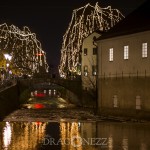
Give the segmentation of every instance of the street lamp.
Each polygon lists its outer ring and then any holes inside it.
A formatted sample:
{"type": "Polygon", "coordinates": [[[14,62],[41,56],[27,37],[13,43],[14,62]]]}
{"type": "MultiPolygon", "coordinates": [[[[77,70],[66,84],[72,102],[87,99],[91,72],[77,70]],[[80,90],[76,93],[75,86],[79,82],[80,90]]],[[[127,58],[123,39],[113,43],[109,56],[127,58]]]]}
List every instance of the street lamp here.
{"type": "Polygon", "coordinates": [[[4,54],[4,56],[6,60],[6,67],[9,67],[9,62],[8,64],[7,60],[11,61],[12,57],[12,56],[8,54],[4,54]]]}
{"type": "Polygon", "coordinates": [[[5,59],[10,61],[12,58],[12,56],[8,54],[4,54],[5,59]]]}

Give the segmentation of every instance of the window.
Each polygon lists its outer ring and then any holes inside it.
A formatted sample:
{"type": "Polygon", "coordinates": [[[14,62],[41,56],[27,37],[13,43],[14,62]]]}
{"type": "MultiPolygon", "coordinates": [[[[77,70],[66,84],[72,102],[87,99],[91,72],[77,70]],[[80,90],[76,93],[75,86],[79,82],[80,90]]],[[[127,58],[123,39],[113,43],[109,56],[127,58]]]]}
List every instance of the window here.
{"type": "Polygon", "coordinates": [[[117,95],[114,95],[113,98],[113,105],[114,107],[118,107],[118,99],[117,95]]]}
{"type": "Polygon", "coordinates": [[[142,56],[143,58],[147,57],[147,43],[142,43],[142,56]]]}
{"type": "Polygon", "coordinates": [[[84,66],[84,76],[87,76],[88,74],[88,66],[84,66]]]}
{"type": "Polygon", "coordinates": [[[97,53],[97,48],[93,48],[93,55],[96,55],[97,53]]]}
{"type": "Polygon", "coordinates": [[[87,48],[84,48],[84,56],[88,55],[87,54],[87,48]]]}
{"type": "Polygon", "coordinates": [[[110,48],[109,51],[109,61],[113,61],[113,48],[110,48]]]}
{"type": "Polygon", "coordinates": [[[124,46],[124,59],[129,59],[129,46],[124,46]]]}
{"type": "Polygon", "coordinates": [[[136,96],[136,109],[141,109],[141,98],[138,94],[138,96],[136,96]]]}
{"type": "Polygon", "coordinates": [[[92,75],[95,76],[97,75],[97,67],[98,66],[94,65],[92,67],[92,75]]]}

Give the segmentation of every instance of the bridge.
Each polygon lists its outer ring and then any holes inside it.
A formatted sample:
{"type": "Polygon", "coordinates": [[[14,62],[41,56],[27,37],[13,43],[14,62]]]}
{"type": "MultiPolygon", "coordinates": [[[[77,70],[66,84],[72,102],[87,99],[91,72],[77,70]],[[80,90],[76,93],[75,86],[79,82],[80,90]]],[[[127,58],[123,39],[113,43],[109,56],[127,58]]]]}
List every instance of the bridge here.
{"type": "Polygon", "coordinates": [[[41,85],[42,87],[43,82],[45,86],[48,87],[52,85],[53,84],[54,86],[54,84],[65,88],[66,89],[78,95],[79,93],[80,95],[82,87],[81,84],[81,80],[71,80],[67,79],[55,78],[34,78],[29,80],[30,87],[34,87],[33,88],[39,85],[41,85]]]}
{"type": "Polygon", "coordinates": [[[76,103],[77,105],[81,105],[81,98],[82,94],[81,85],[81,81],[79,80],[68,80],[56,78],[32,78],[34,79],[27,78],[29,79],[25,79],[11,80],[7,81],[7,82],[0,86],[0,93],[1,91],[0,100],[0,110],[1,108],[0,115],[0,119],[15,109],[19,107],[19,97],[22,92],[29,88],[30,89],[34,91],[34,89],[41,88],[42,90],[49,89],[53,88],[53,87],[61,93],[61,92],[64,94],[60,95],[67,100],[68,100],[73,103],[76,103]]]}
{"type": "Polygon", "coordinates": [[[81,80],[79,79],[72,80],[70,79],[52,78],[34,78],[30,79],[22,79],[18,80],[19,84],[20,84],[19,87],[30,88],[31,92],[38,92],[35,90],[38,90],[43,93],[51,95],[56,95],[53,93],[56,93],[67,100],[67,98],[70,102],[75,103],[81,105],[82,97],[82,87],[81,80]]]}
{"type": "Polygon", "coordinates": [[[0,91],[3,90],[7,89],[8,87],[18,83],[19,83],[25,87],[29,87],[31,89],[40,89],[38,88],[47,89],[52,88],[52,87],[56,89],[65,88],[65,89],[70,91],[74,93],[75,95],[80,96],[82,95],[82,84],[80,79],[76,79],[72,80],[70,79],[54,78],[31,78],[33,79],[28,78],[28,79],[8,80],[3,83],[3,84],[1,83],[0,87],[0,91]]]}

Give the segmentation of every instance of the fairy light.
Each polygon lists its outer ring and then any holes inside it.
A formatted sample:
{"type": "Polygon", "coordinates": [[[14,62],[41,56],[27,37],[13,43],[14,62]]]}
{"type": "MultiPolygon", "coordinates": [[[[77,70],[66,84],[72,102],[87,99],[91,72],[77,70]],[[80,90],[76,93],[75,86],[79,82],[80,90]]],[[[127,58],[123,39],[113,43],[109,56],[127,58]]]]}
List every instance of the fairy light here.
{"type": "Polygon", "coordinates": [[[111,6],[109,6],[105,8],[101,8],[98,4],[97,2],[95,6],[93,6],[88,3],[88,4],[83,7],[73,10],[72,17],[67,30],[63,37],[63,40],[61,52],[61,58],[59,68],[59,72],[61,77],[66,78],[67,76],[67,72],[71,72],[76,74],[81,75],[81,71],[77,69],[79,68],[78,67],[81,63],[81,55],[80,53],[82,49],[82,45],[84,38],[85,38],[95,31],[99,30],[102,31],[106,31],[113,27],[119,21],[124,18],[120,11],[116,9],[112,9],[111,6]]]}
{"type": "Polygon", "coordinates": [[[35,33],[31,33],[30,29],[24,25],[23,30],[21,30],[17,27],[13,25],[8,26],[6,23],[0,25],[0,49],[2,52],[9,51],[9,55],[10,53],[12,57],[12,63],[14,68],[21,68],[22,71],[27,69],[31,71],[32,73],[39,72],[39,66],[42,66],[45,70],[47,73],[49,67],[46,61],[46,53],[42,50],[41,43],[37,40],[36,35],[35,33]],[[41,55],[35,55],[37,54],[43,54],[41,55]]]}

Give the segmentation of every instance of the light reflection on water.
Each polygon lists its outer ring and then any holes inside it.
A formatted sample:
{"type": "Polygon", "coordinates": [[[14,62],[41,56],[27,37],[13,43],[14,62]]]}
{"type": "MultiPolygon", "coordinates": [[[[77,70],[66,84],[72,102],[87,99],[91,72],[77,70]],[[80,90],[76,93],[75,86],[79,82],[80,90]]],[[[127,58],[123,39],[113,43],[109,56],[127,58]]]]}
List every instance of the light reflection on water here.
{"type": "Polygon", "coordinates": [[[3,135],[3,139],[4,147],[6,147],[6,150],[7,148],[10,144],[11,140],[11,136],[12,132],[11,127],[9,122],[6,122],[6,126],[4,128],[3,135]]]}
{"type": "Polygon", "coordinates": [[[61,123],[55,122],[0,122],[0,150],[45,150],[49,149],[64,150],[95,150],[131,150],[150,150],[150,128],[149,124],[124,123],[102,122],[97,123],[93,122],[83,123],[85,122],[59,122],[61,123]]]}

